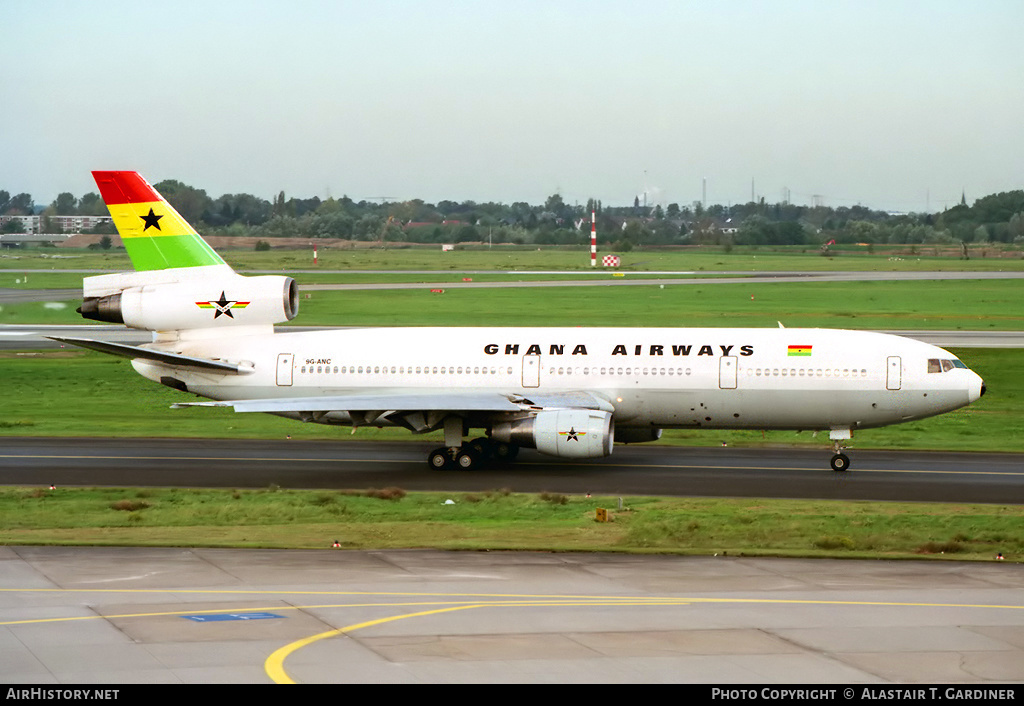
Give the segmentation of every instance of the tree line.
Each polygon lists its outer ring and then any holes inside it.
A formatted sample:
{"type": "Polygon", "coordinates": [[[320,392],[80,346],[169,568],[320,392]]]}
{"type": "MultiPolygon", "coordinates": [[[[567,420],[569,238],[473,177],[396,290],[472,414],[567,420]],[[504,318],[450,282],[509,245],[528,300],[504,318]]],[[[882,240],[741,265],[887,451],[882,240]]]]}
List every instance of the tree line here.
{"type": "MultiPolygon", "coordinates": [[[[821,245],[827,243],[920,244],[1003,242],[1024,242],[1024,189],[985,196],[967,206],[966,200],[937,214],[894,214],[858,206],[849,207],[801,206],[784,202],[768,203],[764,200],[732,205],[672,204],[647,207],[635,196],[632,206],[610,207],[595,199],[570,205],[555,193],[539,204],[439,200],[435,205],[419,199],[389,202],[340,198],[295,198],[280,192],[269,201],[247,193],[225,194],[213,199],[203,190],[172,179],[153,185],[200,232],[211,235],[246,236],[269,240],[277,238],[340,239],[363,241],[434,243],[482,242],[528,244],[583,245],[590,241],[590,211],[596,214],[599,243],[621,247],[703,244],[732,245],[821,245]]],[[[44,215],[107,215],[107,208],[96,192],[77,197],[63,192],[41,211],[44,215]]],[[[28,215],[37,211],[30,194],[0,191],[0,215],[28,215]]]]}

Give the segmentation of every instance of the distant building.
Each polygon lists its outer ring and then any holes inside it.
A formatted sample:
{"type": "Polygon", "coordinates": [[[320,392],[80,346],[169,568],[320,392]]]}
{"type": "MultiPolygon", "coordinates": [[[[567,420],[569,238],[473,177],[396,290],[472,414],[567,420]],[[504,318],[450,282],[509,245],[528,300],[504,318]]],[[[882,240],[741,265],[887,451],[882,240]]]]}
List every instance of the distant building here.
{"type": "MultiPolygon", "coordinates": [[[[64,233],[79,233],[86,229],[90,229],[101,224],[111,224],[113,219],[109,216],[62,215],[49,217],[51,226],[58,228],[64,233]]],[[[40,233],[44,216],[40,215],[23,216],[17,215],[5,215],[0,217],[0,230],[7,223],[13,220],[21,221],[22,228],[25,233],[40,233]]]]}
{"type": "Polygon", "coordinates": [[[74,215],[70,216],[51,216],[50,219],[53,224],[57,225],[66,233],[79,233],[83,230],[90,229],[102,224],[112,224],[113,220],[111,216],[89,216],[74,215]]]}

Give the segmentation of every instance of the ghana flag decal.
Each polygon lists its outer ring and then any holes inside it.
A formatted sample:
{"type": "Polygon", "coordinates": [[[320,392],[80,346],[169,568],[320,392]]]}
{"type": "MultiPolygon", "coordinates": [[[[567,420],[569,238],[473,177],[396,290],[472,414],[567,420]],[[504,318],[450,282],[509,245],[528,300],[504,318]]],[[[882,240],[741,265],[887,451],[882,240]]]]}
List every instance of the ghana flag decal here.
{"type": "Polygon", "coordinates": [[[226,264],[220,257],[167,201],[135,171],[94,171],[93,175],[124,244],[135,270],[139,271],[219,265],[226,264]]]}
{"type": "Polygon", "coordinates": [[[788,356],[812,356],[812,345],[788,345],[788,356]]]}

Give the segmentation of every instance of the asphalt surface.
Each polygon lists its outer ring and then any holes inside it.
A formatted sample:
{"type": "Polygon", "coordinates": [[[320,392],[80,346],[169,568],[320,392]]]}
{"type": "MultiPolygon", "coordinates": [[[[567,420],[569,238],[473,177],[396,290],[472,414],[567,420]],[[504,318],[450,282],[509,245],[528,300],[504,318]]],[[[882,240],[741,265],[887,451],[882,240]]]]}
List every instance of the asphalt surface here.
{"type": "MultiPolygon", "coordinates": [[[[839,684],[825,700],[904,699],[941,684],[940,699],[966,698],[949,684],[989,689],[1024,680],[1024,571],[1005,563],[850,561],[507,552],[367,551],[295,551],[96,547],[0,547],[0,682],[10,685],[200,683],[695,683],[705,685],[687,692],[711,698],[712,689],[738,685],[839,684]]],[[[150,697],[152,692],[123,687],[115,698],[150,697]]],[[[785,703],[785,698],[756,686],[757,698],[785,703]]]]}
{"type": "Polygon", "coordinates": [[[913,452],[849,451],[852,470],[838,474],[827,467],[831,453],[826,441],[820,449],[683,448],[658,444],[617,446],[611,457],[583,462],[566,462],[523,449],[516,464],[468,472],[431,470],[425,457],[433,445],[411,442],[323,442],[288,440],[0,438],[0,484],[36,486],[95,486],[268,487],[332,489],[398,486],[407,490],[479,491],[506,488],[516,492],[543,492],[722,497],[764,497],[1024,504],[1024,455],[913,452]]]}

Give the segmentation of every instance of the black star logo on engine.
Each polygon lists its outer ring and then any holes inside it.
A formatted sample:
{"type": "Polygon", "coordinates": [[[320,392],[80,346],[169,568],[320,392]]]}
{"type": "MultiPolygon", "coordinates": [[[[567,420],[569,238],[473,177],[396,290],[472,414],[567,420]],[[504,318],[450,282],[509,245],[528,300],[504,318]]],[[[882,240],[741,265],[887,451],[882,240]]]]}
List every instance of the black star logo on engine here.
{"type": "Polygon", "coordinates": [[[223,291],[219,300],[200,301],[194,302],[200,309],[215,309],[214,320],[223,314],[233,319],[235,318],[232,311],[234,309],[244,309],[252,302],[248,301],[229,300],[225,297],[227,292],[223,291]]]}
{"type": "Polygon", "coordinates": [[[219,300],[211,302],[216,308],[214,319],[217,319],[220,315],[224,314],[231,318],[234,318],[231,308],[237,302],[227,300],[224,290],[222,294],[219,300]]]}
{"type": "Polygon", "coordinates": [[[156,215],[151,207],[148,214],[141,217],[145,223],[144,231],[150,227],[154,227],[158,230],[162,230],[158,222],[164,215],[156,215]]]}
{"type": "Polygon", "coordinates": [[[580,440],[579,437],[584,436],[589,432],[581,431],[576,431],[574,427],[571,427],[569,431],[558,431],[559,436],[565,437],[565,441],[576,441],[578,444],[580,440]]]}

